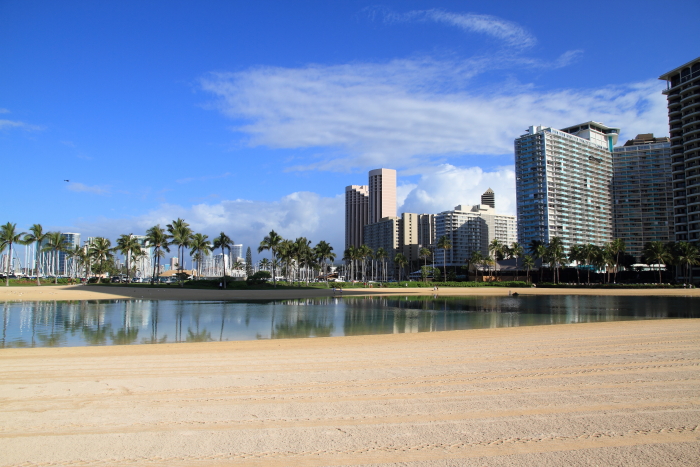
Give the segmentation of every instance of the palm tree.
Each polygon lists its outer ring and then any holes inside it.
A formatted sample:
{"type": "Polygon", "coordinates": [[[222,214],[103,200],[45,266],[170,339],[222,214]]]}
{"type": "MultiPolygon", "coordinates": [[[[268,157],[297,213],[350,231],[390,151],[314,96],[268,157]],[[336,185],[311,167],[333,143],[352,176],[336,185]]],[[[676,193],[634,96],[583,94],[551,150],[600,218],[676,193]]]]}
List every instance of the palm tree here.
{"type": "Polygon", "coordinates": [[[556,236],[551,238],[550,242],[546,249],[547,251],[547,255],[554,267],[555,276],[553,278],[555,283],[559,283],[559,268],[560,264],[564,262],[566,258],[563,247],[563,242],[561,238],[556,236]]]}
{"type": "Polygon", "coordinates": [[[30,232],[25,236],[23,240],[27,246],[36,242],[37,244],[35,251],[35,271],[37,282],[37,286],[41,286],[40,277],[40,264],[41,244],[45,241],[47,233],[43,232],[43,228],[41,224],[34,224],[29,228],[30,232]]]}
{"type": "Polygon", "coordinates": [[[99,274],[97,283],[101,283],[101,276],[104,272],[104,262],[112,258],[113,256],[111,244],[110,240],[102,237],[98,237],[90,244],[89,255],[99,263],[99,274]]]}
{"type": "Polygon", "coordinates": [[[686,277],[689,284],[693,284],[693,279],[692,266],[700,264],[700,251],[695,245],[682,241],[677,244],[677,251],[678,255],[677,259],[679,264],[686,266],[686,277]]]}
{"type": "Polygon", "coordinates": [[[59,266],[58,262],[59,258],[59,252],[67,250],[68,244],[67,240],[61,232],[47,232],[46,242],[43,249],[46,251],[53,251],[53,259],[55,270],[54,272],[55,284],[57,284],[59,266]]]}
{"type": "Polygon", "coordinates": [[[618,269],[619,269],[620,260],[620,256],[625,254],[626,247],[624,239],[619,238],[613,240],[610,245],[611,252],[614,257],[614,280],[616,283],[618,269]]]}
{"type": "Polygon", "coordinates": [[[523,258],[523,264],[527,269],[527,274],[526,281],[529,282],[529,274],[530,270],[534,267],[535,263],[535,259],[531,256],[526,254],[523,258]]]}
{"type": "Polygon", "coordinates": [[[495,238],[489,243],[488,248],[489,252],[493,255],[494,261],[497,261],[499,257],[502,259],[504,250],[505,245],[502,245],[498,239],[495,238]]]}
{"type": "Polygon", "coordinates": [[[577,262],[576,268],[577,276],[577,283],[580,284],[580,271],[579,264],[583,261],[582,250],[582,245],[571,245],[568,258],[570,262],[577,262]]]}
{"type": "Polygon", "coordinates": [[[275,270],[276,266],[274,261],[277,257],[277,252],[280,244],[283,240],[281,236],[277,234],[274,230],[271,230],[269,234],[262,240],[257,250],[259,254],[263,251],[268,250],[271,252],[272,260],[272,268],[273,282],[275,288],[276,286],[276,274],[275,270]]]}
{"type": "Polygon", "coordinates": [[[181,287],[183,285],[182,276],[184,268],[184,250],[190,246],[192,231],[189,226],[189,224],[179,217],[178,219],[167,225],[166,227],[169,233],[169,240],[173,240],[170,243],[178,246],[178,269],[180,272],[178,275],[178,279],[181,287]]]}
{"type": "Polygon", "coordinates": [[[524,252],[524,248],[517,242],[513,242],[509,250],[509,256],[516,258],[516,282],[519,278],[519,258],[523,256],[524,252]]]}
{"type": "Polygon", "coordinates": [[[388,255],[387,251],[383,248],[379,247],[375,253],[375,258],[379,261],[381,262],[382,268],[382,273],[383,281],[387,281],[386,266],[386,259],[388,255]]]}
{"type": "Polygon", "coordinates": [[[222,231],[219,236],[214,239],[213,244],[213,250],[220,249],[222,253],[223,273],[223,288],[226,289],[226,250],[228,250],[230,255],[231,248],[234,244],[233,240],[222,231]]]}
{"type": "Polygon", "coordinates": [[[484,258],[483,257],[482,253],[478,250],[474,250],[471,255],[469,259],[470,263],[475,265],[475,269],[477,282],[478,282],[479,268],[480,265],[484,258]]]}
{"type": "MultiPolygon", "coordinates": [[[[427,258],[431,256],[432,252],[428,248],[422,247],[419,251],[419,257],[423,259],[424,259],[424,266],[427,267],[427,258]]],[[[425,280],[423,281],[427,281],[427,276],[425,280]]]]}
{"type": "Polygon", "coordinates": [[[163,230],[158,223],[158,225],[154,226],[147,230],[146,235],[146,242],[153,247],[153,271],[151,279],[151,285],[154,281],[156,276],[156,271],[160,272],[160,258],[164,256],[163,250],[170,252],[168,237],[164,229],[163,230]]]}
{"type": "Polygon", "coordinates": [[[539,273],[539,281],[542,281],[542,263],[544,263],[547,252],[546,246],[539,240],[531,240],[529,248],[532,257],[536,260],[539,259],[541,260],[541,265],[539,273]]]}
{"type": "Polygon", "coordinates": [[[314,248],[314,252],[315,256],[319,263],[323,264],[323,272],[325,276],[326,280],[326,284],[328,285],[328,274],[326,274],[326,268],[328,259],[332,262],[336,259],[336,255],[333,251],[333,247],[325,241],[321,240],[314,248]]]}
{"type": "Polygon", "coordinates": [[[581,260],[587,265],[587,284],[590,285],[590,272],[595,258],[598,254],[598,246],[589,243],[581,246],[581,250],[580,252],[581,256],[581,260]]]}
{"type": "Polygon", "coordinates": [[[287,239],[283,239],[279,244],[277,248],[277,255],[279,256],[281,264],[284,265],[284,275],[287,281],[289,282],[293,281],[293,277],[292,264],[294,254],[294,242],[287,239]]]}
{"type": "Polygon", "coordinates": [[[4,251],[5,248],[9,247],[8,260],[6,264],[6,286],[9,286],[9,278],[11,270],[13,247],[14,244],[23,244],[25,243],[22,236],[27,234],[24,232],[17,232],[16,225],[8,222],[0,227],[0,252],[4,251]]]}
{"type": "Polygon", "coordinates": [[[404,254],[400,253],[399,253],[394,256],[394,261],[399,267],[399,281],[401,280],[401,276],[403,271],[403,269],[408,263],[408,261],[404,254]]]}
{"type": "Polygon", "coordinates": [[[134,236],[133,233],[121,235],[117,240],[115,249],[125,256],[126,264],[126,274],[127,282],[129,282],[130,265],[132,260],[137,256],[141,254],[141,246],[138,241],[134,236]]]}
{"type": "Polygon", "coordinates": [[[662,279],[661,274],[661,269],[660,265],[669,263],[671,261],[671,257],[666,246],[661,241],[653,241],[647,243],[644,247],[642,253],[645,260],[649,264],[658,264],[659,280],[659,285],[662,279]]]}
{"type": "Polygon", "coordinates": [[[443,268],[444,280],[448,279],[447,278],[446,263],[446,251],[452,248],[452,242],[447,236],[443,235],[438,240],[437,244],[437,248],[443,250],[443,268]]]}
{"type": "Polygon", "coordinates": [[[366,283],[366,261],[368,258],[372,258],[374,251],[368,246],[364,244],[359,247],[358,251],[358,255],[362,262],[362,281],[366,283]]]}
{"type": "Polygon", "coordinates": [[[210,252],[211,254],[212,247],[208,240],[208,236],[200,233],[195,233],[197,234],[192,235],[189,246],[191,246],[190,255],[197,263],[197,279],[201,278],[201,263],[204,256],[209,256],[210,252]]]}

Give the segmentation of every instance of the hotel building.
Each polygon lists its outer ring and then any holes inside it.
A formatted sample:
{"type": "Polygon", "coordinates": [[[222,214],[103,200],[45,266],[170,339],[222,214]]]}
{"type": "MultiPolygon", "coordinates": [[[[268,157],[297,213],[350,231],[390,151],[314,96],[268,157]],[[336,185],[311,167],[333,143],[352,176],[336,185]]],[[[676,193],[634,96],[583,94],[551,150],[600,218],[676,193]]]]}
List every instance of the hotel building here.
{"type": "MultiPolygon", "coordinates": [[[[448,266],[457,266],[464,265],[474,252],[478,251],[485,256],[489,256],[488,245],[492,240],[498,239],[501,244],[510,245],[516,241],[517,224],[515,216],[496,214],[494,207],[481,204],[472,206],[458,205],[454,210],[442,212],[435,215],[436,235],[437,240],[445,235],[452,242],[452,248],[444,252],[446,256],[445,260],[448,266]]],[[[435,251],[435,263],[442,265],[443,251],[435,251]]]]}
{"type": "Polygon", "coordinates": [[[396,185],[397,179],[396,174],[396,170],[382,168],[369,171],[369,183],[368,187],[369,203],[368,222],[369,224],[377,222],[386,217],[396,217],[397,213],[396,206],[396,185]]]}
{"type": "Polygon", "coordinates": [[[671,146],[669,137],[654,138],[653,134],[640,134],[635,139],[627,141],[623,146],[614,148],[613,159],[613,214],[614,238],[624,239],[627,253],[635,257],[637,262],[641,262],[642,251],[646,243],[652,241],[668,242],[674,240],[672,179],[671,170],[671,146]]]}
{"type": "Polygon", "coordinates": [[[518,241],[526,250],[534,239],[548,244],[550,239],[555,236],[562,239],[565,252],[574,244],[590,243],[601,246],[611,241],[613,236],[611,195],[612,173],[612,152],[620,130],[590,121],[585,123],[557,130],[550,127],[531,126],[526,133],[515,140],[515,158],[518,229],[518,241]]]}
{"type": "Polygon", "coordinates": [[[667,96],[671,148],[671,162],[673,193],[675,240],[697,243],[700,239],[700,57],[662,75],[659,79],[667,81],[667,89],[662,92],[667,96]]]}
{"type": "Polygon", "coordinates": [[[365,185],[352,185],[346,187],[345,192],[345,250],[351,246],[358,247],[364,243],[364,236],[363,232],[364,226],[368,224],[368,216],[369,204],[368,187],[365,185]]]}

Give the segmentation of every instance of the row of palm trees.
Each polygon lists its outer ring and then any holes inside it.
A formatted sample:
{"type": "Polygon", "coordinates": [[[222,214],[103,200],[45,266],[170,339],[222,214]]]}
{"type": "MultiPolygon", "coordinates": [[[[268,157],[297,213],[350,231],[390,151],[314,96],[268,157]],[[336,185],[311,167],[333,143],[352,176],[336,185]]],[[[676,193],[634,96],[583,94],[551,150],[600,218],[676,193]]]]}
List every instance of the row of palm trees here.
{"type": "Polygon", "coordinates": [[[259,243],[258,252],[269,251],[272,257],[271,261],[263,259],[260,263],[262,269],[272,268],[273,286],[277,286],[277,270],[281,269],[287,279],[293,282],[308,283],[314,272],[320,272],[328,279],[327,267],[336,259],[336,255],[333,251],[333,247],[325,241],[319,241],[317,245],[311,246],[312,242],[305,237],[299,237],[295,240],[285,239],[273,230],[259,243]]]}

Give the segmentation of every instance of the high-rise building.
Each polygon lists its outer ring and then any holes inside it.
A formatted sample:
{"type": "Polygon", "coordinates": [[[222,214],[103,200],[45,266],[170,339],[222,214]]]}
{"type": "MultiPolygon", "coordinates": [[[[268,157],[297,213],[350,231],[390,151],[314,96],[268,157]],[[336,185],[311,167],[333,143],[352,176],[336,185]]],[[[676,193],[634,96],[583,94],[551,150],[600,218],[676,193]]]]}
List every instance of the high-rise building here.
{"type": "Polygon", "coordinates": [[[700,242],[700,57],[699,57],[661,76],[667,83],[667,89],[662,92],[667,95],[671,150],[671,163],[673,192],[675,241],[700,242]]]}
{"type": "Polygon", "coordinates": [[[240,261],[244,261],[243,254],[243,244],[236,244],[232,245],[230,253],[232,262],[240,261]]]}
{"type": "Polygon", "coordinates": [[[673,217],[673,199],[671,165],[671,146],[669,137],[654,138],[653,134],[640,134],[634,139],[627,141],[623,146],[614,148],[613,159],[613,216],[614,237],[625,240],[626,251],[640,262],[644,245],[652,240],[666,242],[674,240],[673,217]]]}
{"type": "Polygon", "coordinates": [[[585,123],[558,130],[549,127],[531,126],[526,133],[515,140],[515,157],[518,230],[518,241],[527,249],[533,240],[549,243],[552,237],[561,237],[565,252],[574,244],[590,243],[601,246],[611,241],[613,233],[611,195],[612,171],[612,152],[620,130],[590,121],[585,123]]]}
{"type": "Polygon", "coordinates": [[[494,191],[490,188],[488,188],[487,191],[482,194],[481,199],[481,204],[483,205],[487,205],[495,209],[495,196],[494,191]]]}
{"type": "Polygon", "coordinates": [[[368,187],[369,195],[369,205],[368,222],[369,224],[378,222],[382,219],[388,217],[396,217],[396,170],[382,168],[369,171],[369,183],[368,187]]]}
{"type": "Polygon", "coordinates": [[[516,216],[496,214],[495,209],[486,205],[476,205],[472,206],[458,205],[454,210],[442,212],[435,215],[436,237],[446,236],[452,242],[452,248],[445,251],[434,251],[436,263],[442,265],[443,253],[448,266],[463,266],[476,250],[485,256],[489,255],[488,246],[491,241],[497,238],[501,244],[510,245],[516,240],[516,216]]]}
{"type": "Polygon", "coordinates": [[[352,185],[346,187],[345,192],[345,250],[351,246],[360,247],[363,243],[363,232],[364,226],[368,224],[369,199],[368,186],[364,185],[352,185]]]}

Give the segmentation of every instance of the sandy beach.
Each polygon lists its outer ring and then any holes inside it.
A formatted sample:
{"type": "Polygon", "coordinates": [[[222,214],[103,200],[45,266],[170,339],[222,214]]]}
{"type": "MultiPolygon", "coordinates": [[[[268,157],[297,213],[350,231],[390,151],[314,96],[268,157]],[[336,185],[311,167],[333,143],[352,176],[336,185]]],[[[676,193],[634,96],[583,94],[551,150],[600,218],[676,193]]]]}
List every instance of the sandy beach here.
{"type": "MultiPolygon", "coordinates": [[[[119,299],[131,298],[159,300],[247,300],[327,297],[335,295],[332,289],[300,289],[262,290],[234,290],[188,289],[175,286],[168,288],[93,286],[0,287],[0,301],[33,301],[46,300],[57,301],[80,300],[119,299]]],[[[629,296],[685,296],[700,297],[700,289],[587,289],[565,288],[538,288],[470,287],[463,288],[453,287],[445,287],[436,292],[438,296],[508,295],[510,291],[524,295],[606,295],[629,296]]],[[[419,295],[432,296],[436,294],[431,288],[396,288],[343,289],[343,296],[383,295],[414,296],[419,295]]]]}
{"type": "Polygon", "coordinates": [[[6,349],[0,351],[0,413],[0,466],[101,465],[203,466],[224,465],[259,466],[393,465],[412,466],[590,466],[595,465],[700,466],[700,320],[679,319],[492,329],[412,334],[238,342],[66,348],[6,349]]]}

